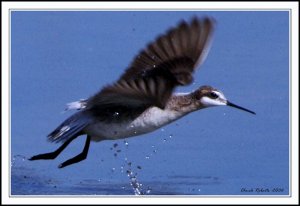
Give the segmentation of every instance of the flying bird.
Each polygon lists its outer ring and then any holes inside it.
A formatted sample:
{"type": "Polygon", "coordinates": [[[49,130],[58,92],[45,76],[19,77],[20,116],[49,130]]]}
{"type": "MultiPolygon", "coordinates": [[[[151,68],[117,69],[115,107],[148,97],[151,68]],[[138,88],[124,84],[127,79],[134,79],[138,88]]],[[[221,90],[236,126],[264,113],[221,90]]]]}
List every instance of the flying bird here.
{"type": "Polygon", "coordinates": [[[195,90],[189,93],[173,93],[176,87],[188,85],[193,82],[193,75],[195,71],[204,61],[208,53],[215,25],[215,19],[208,17],[199,18],[195,17],[188,21],[182,21],[176,26],[169,29],[166,33],[159,36],[144,49],[138,53],[129,66],[116,82],[105,86],[97,93],[89,98],[67,104],[67,110],[74,109],[79,110],[67,119],[48,135],[48,139],[52,142],[60,142],[64,143],[58,149],[53,152],[37,155],[30,158],[30,160],[49,159],[54,159],[67,147],[69,143],[79,136],[86,135],[86,139],[84,148],[82,152],[76,156],[60,164],[59,169],[86,159],[89,149],[90,141],[114,140],[136,136],[151,132],[180,118],[192,112],[209,107],[226,105],[232,107],[254,114],[254,112],[234,104],[227,100],[225,96],[221,91],[209,86],[202,86],[195,90]]]}

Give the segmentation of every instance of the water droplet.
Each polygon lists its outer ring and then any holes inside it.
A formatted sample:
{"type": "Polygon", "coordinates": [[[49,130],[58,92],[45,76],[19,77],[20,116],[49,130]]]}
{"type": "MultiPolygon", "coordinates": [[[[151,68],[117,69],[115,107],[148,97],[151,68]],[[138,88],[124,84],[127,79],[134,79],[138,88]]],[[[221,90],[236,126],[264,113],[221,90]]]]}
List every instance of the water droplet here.
{"type": "Polygon", "coordinates": [[[157,153],[157,150],[153,150],[153,153],[157,153]]]}
{"type": "Polygon", "coordinates": [[[170,140],[173,136],[171,133],[169,136],[170,140]]]}
{"type": "Polygon", "coordinates": [[[11,167],[16,166],[14,165],[19,165],[20,167],[20,165],[25,163],[25,159],[26,161],[27,159],[25,156],[21,155],[14,155],[11,162],[11,167]]]}
{"type": "Polygon", "coordinates": [[[149,186],[146,191],[146,194],[150,194],[152,190],[149,186]]]}
{"type": "Polygon", "coordinates": [[[114,112],[113,117],[118,117],[119,116],[119,112],[114,112]]]}
{"type": "Polygon", "coordinates": [[[142,169],[142,167],[141,166],[137,166],[138,169],[142,169]]]}
{"type": "Polygon", "coordinates": [[[115,170],[114,166],[112,169],[111,167],[111,171],[114,172],[115,170]]]}
{"type": "Polygon", "coordinates": [[[133,172],[129,170],[127,170],[127,175],[128,177],[132,177],[133,176],[133,172]]]}
{"type": "Polygon", "coordinates": [[[151,157],[147,156],[146,155],[145,159],[149,159],[151,157]]]}
{"type": "Polygon", "coordinates": [[[126,141],[124,141],[125,146],[128,146],[130,144],[126,141]]]}
{"type": "Polygon", "coordinates": [[[163,139],[164,142],[168,141],[166,140],[168,139],[163,139]]]}
{"type": "Polygon", "coordinates": [[[202,191],[200,190],[202,189],[198,189],[198,192],[202,191]]]}
{"type": "Polygon", "coordinates": [[[153,145],[150,147],[155,148],[155,146],[153,145]]]}
{"type": "Polygon", "coordinates": [[[98,181],[99,182],[101,182],[103,180],[99,178],[98,181]]]}

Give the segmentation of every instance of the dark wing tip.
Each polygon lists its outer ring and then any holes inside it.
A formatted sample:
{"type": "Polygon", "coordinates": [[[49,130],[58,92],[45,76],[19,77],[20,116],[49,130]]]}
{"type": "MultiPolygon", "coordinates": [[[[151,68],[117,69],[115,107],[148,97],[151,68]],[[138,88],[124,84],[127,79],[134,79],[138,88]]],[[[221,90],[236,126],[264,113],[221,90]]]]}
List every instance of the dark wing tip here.
{"type": "MultiPolygon", "coordinates": [[[[146,48],[139,53],[125,72],[119,79],[134,79],[147,76],[160,75],[160,71],[167,71],[176,78],[176,74],[181,73],[185,73],[192,77],[192,73],[199,63],[203,62],[208,52],[208,44],[214,28],[215,19],[209,17],[200,18],[194,15],[190,21],[182,20],[174,27],[169,28],[166,33],[158,36],[154,41],[147,44],[146,48]]],[[[191,82],[189,81],[183,83],[182,81],[178,81],[178,85],[184,85],[191,82]]],[[[182,75],[178,75],[182,79],[193,79],[189,77],[182,78],[182,75]]]]}

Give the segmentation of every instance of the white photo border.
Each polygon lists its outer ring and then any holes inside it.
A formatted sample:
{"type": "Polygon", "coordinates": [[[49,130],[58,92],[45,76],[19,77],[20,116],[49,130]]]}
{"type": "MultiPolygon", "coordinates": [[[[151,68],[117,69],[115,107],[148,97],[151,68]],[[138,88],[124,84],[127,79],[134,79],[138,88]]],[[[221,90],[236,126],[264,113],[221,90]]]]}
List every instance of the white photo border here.
{"type": "Polygon", "coordinates": [[[2,187],[1,200],[2,204],[88,204],[128,204],[196,204],[258,204],[297,204],[299,200],[298,194],[299,190],[299,182],[298,178],[299,170],[299,126],[299,57],[299,2],[291,2],[287,1],[281,2],[223,2],[142,2],[39,2],[7,2],[1,2],[2,7],[1,18],[2,24],[1,47],[2,70],[1,68],[2,103],[1,107],[2,111],[1,122],[2,133],[1,144],[2,149],[1,168],[1,189],[2,187]],[[10,18],[11,12],[16,10],[33,11],[65,10],[80,11],[84,10],[103,11],[170,11],[178,10],[183,11],[247,11],[251,10],[256,11],[290,11],[290,61],[289,76],[290,106],[289,110],[290,118],[289,130],[290,140],[290,196],[232,196],[219,196],[215,195],[207,196],[145,196],[59,196],[10,196],[10,136],[10,108],[10,65],[10,18]]]}

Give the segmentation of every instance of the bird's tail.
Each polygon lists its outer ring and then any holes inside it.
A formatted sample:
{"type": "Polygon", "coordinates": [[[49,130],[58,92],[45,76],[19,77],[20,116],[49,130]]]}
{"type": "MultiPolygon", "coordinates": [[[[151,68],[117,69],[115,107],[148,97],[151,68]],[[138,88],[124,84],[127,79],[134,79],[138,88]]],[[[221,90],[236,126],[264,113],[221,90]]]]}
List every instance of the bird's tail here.
{"type": "Polygon", "coordinates": [[[91,123],[92,119],[92,117],[85,112],[78,112],[73,115],[67,119],[52,132],[47,136],[49,141],[54,142],[64,142],[81,134],[82,130],[89,124],[91,123]]]}

